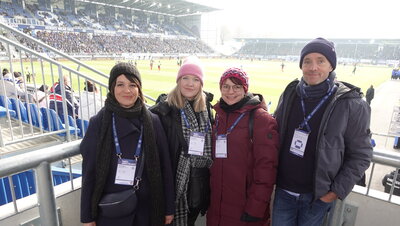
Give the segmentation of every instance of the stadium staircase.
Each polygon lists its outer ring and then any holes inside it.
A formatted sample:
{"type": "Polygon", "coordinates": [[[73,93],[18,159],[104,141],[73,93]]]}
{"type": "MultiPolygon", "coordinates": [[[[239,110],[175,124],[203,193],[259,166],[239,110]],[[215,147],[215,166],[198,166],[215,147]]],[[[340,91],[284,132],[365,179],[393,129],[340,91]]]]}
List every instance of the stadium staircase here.
{"type": "Polygon", "coordinates": [[[190,35],[194,37],[199,38],[197,33],[196,35],[189,27],[184,24],[179,22],[178,20],[177,23],[185,32],[186,32],[190,35]]]}

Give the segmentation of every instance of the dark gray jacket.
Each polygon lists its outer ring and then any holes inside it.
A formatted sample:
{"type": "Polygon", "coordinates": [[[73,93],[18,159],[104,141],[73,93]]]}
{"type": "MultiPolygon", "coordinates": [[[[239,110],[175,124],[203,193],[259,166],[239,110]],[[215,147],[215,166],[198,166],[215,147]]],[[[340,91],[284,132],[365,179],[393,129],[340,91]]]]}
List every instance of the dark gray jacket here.
{"type": "MultiPolygon", "coordinates": [[[[370,140],[370,108],[368,104],[361,99],[361,94],[360,89],[350,84],[342,82],[337,82],[338,88],[328,104],[322,118],[317,138],[314,180],[314,199],[318,199],[330,191],[336,193],[340,199],[344,199],[351,191],[357,181],[359,181],[370,164],[372,156],[372,148],[370,140]]],[[[296,87],[299,81],[297,80],[289,84],[280,98],[275,115],[279,128],[281,147],[283,147],[282,143],[286,134],[288,116],[292,113],[291,108],[296,92],[296,87]]]]}

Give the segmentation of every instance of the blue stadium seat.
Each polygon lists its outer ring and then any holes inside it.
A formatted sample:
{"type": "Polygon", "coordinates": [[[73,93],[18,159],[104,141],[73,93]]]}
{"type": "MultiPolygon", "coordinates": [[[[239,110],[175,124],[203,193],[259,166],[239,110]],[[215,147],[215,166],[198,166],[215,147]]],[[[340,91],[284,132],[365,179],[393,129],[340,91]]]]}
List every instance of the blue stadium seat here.
{"type": "MultiPolygon", "coordinates": [[[[43,124],[43,128],[48,131],[55,131],[65,129],[65,125],[62,122],[60,118],[57,114],[55,110],[41,107],[40,110],[42,114],[43,124]]],[[[70,125],[69,127],[71,135],[72,134],[79,133],[79,129],[75,127],[70,125]]],[[[61,133],[60,136],[65,136],[65,133],[61,133]]]]}
{"type": "Polygon", "coordinates": [[[6,101],[8,105],[9,110],[10,109],[12,109],[12,105],[10,99],[5,97],[6,96],[0,95],[0,106],[2,106],[6,108],[6,101]]]}
{"type": "MultiPolygon", "coordinates": [[[[68,117],[67,115],[68,121],[70,128],[74,128],[76,131],[77,129],[78,137],[79,135],[81,132],[81,131],[79,127],[77,127],[77,123],[72,116],[68,115],[68,117]]],[[[60,117],[60,118],[63,124],[65,124],[64,119],[64,115],[63,115],[61,116],[60,117]]],[[[71,132],[71,134],[76,134],[72,132],[71,132]]]]}
{"type": "MultiPolygon", "coordinates": [[[[19,199],[36,193],[35,176],[33,170],[29,170],[12,176],[13,186],[14,184],[16,198],[19,199]]],[[[12,196],[9,182],[8,177],[0,178],[0,205],[3,205],[12,202],[12,196]]],[[[70,181],[70,177],[69,172],[65,171],[57,170],[52,170],[53,185],[57,185],[65,182],[70,181]]],[[[72,175],[73,179],[81,176],[80,173],[73,173],[72,175]]]]}
{"type": "Polygon", "coordinates": [[[12,110],[16,111],[16,115],[15,118],[19,119],[19,116],[18,111],[20,114],[22,122],[29,123],[28,115],[27,110],[23,103],[18,99],[10,98],[10,99],[12,106],[12,110]]]}
{"type": "MultiPolygon", "coordinates": [[[[5,107],[1,106],[0,107],[0,118],[5,117],[7,117],[7,109],[5,107]]],[[[16,112],[13,110],[9,109],[10,117],[14,117],[16,116],[16,112]]]]}
{"type": "MultiPolygon", "coordinates": [[[[29,170],[12,176],[13,186],[14,184],[16,198],[19,199],[30,195],[36,193],[36,186],[35,186],[33,170],[29,170]]],[[[5,178],[0,178],[0,205],[6,204],[7,203],[12,202],[12,198],[9,180],[8,181],[8,177],[3,177],[5,178]]]]}
{"type": "Polygon", "coordinates": [[[42,116],[43,128],[44,130],[49,131],[54,131],[55,126],[52,123],[52,122],[49,111],[50,109],[42,107],[41,106],[40,111],[42,116]]]}
{"type": "Polygon", "coordinates": [[[37,127],[40,128],[41,124],[43,127],[43,121],[42,114],[37,105],[33,103],[25,103],[25,107],[28,109],[29,107],[29,111],[28,112],[30,113],[32,121],[32,124],[37,127]]]}
{"type": "Polygon", "coordinates": [[[79,131],[78,136],[83,137],[84,137],[85,134],[87,130],[89,123],[89,121],[81,119],[78,118],[77,121],[77,125],[80,130],[80,133],[79,131]]]}

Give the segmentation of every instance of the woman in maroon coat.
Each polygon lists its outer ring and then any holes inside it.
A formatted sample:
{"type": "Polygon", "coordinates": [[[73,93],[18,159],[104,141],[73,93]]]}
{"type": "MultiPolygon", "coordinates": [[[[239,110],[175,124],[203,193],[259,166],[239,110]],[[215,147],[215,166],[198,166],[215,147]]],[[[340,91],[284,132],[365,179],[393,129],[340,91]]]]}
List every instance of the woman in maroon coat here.
{"type": "Polygon", "coordinates": [[[207,226],[228,226],[267,225],[269,221],[269,205],[276,177],[278,141],[277,123],[266,110],[265,103],[261,95],[248,93],[248,78],[245,72],[237,68],[230,68],[224,72],[220,80],[221,99],[214,107],[216,114],[216,120],[213,130],[213,154],[214,162],[211,168],[211,204],[207,214],[207,226]]]}

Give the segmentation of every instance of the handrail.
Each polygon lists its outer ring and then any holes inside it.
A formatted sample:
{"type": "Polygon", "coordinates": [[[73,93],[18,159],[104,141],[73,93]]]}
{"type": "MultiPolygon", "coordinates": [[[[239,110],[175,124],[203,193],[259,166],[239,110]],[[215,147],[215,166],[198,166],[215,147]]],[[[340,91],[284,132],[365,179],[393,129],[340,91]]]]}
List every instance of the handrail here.
{"type": "MultiPolygon", "coordinates": [[[[22,154],[9,157],[4,159],[0,159],[0,177],[3,177],[11,175],[34,168],[36,169],[37,177],[40,182],[37,183],[38,189],[39,204],[40,215],[42,219],[42,223],[46,223],[43,225],[58,225],[57,213],[56,210],[54,192],[52,184],[44,181],[52,179],[47,177],[50,175],[50,170],[49,163],[72,157],[79,154],[79,147],[81,140],[76,141],[70,142],[22,154]]],[[[374,150],[372,160],[373,162],[400,168],[400,154],[385,152],[381,150],[374,150]]]]}
{"type": "Polygon", "coordinates": [[[60,160],[74,156],[79,154],[79,147],[81,140],[77,140],[75,141],[69,142],[62,144],[41,149],[17,155],[5,158],[0,160],[0,177],[4,177],[10,175],[16,174],[36,167],[40,165],[41,163],[46,162],[52,163],[60,160]]]}
{"type": "Polygon", "coordinates": [[[378,150],[374,149],[373,153],[372,162],[389,166],[400,168],[400,154],[396,153],[390,153],[380,150],[378,150]]]}
{"type": "MultiPolygon", "coordinates": [[[[39,214],[41,217],[41,221],[42,225],[52,225],[56,226],[60,225],[57,213],[54,191],[52,180],[50,163],[74,156],[79,154],[79,147],[81,140],[70,142],[61,145],[53,146],[30,152],[10,157],[4,159],[0,159],[0,177],[8,176],[34,168],[36,172],[36,180],[39,208],[39,214]]],[[[15,199],[13,198],[15,211],[16,210],[15,199]]]]}

